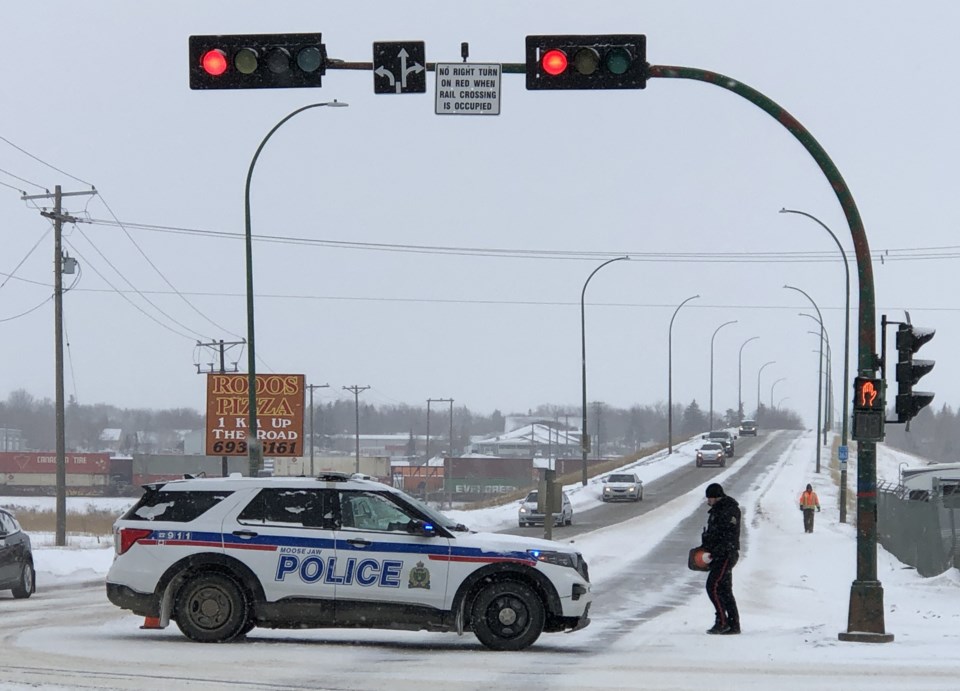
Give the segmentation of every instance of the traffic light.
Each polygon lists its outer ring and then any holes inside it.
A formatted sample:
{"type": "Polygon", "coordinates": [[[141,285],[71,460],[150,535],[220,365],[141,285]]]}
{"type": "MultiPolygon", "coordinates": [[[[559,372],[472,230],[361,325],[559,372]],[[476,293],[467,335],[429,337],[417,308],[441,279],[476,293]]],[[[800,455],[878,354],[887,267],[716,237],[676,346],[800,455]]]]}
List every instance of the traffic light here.
{"type": "Polygon", "coordinates": [[[613,35],[543,35],[526,37],[526,89],[531,90],[583,89],[645,89],[647,75],[645,35],[633,34],[617,34],[613,35]]]}
{"type": "Polygon", "coordinates": [[[932,339],[936,330],[916,327],[910,324],[900,323],[896,335],[896,346],[898,353],[898,359],[896,367],[896,378],[898,385],[895,408],[899,423],[907,422],[917,415],[922,408],[930,404],[934,397],[934,393],[913,391],[913,387],[919,379],[931,371],[936,363],[932,360],[918,360],[913,357],[920,347],[932,339]]]}
{"type": "Polygon", "coordinates": [[[853,438],[859,441],[882,441],[884,435],[885,409],[883,379],[877,378],[856,377],[854,384],[853,431],[853,438]]]}
{"type": "Polygon", "coordinates": [[[326,68],[326,50],[319,33],[300,33],[296,34],[263,34],[189,36],[189,76],[191,89],[242,89],[319,87],[326,68]]]}

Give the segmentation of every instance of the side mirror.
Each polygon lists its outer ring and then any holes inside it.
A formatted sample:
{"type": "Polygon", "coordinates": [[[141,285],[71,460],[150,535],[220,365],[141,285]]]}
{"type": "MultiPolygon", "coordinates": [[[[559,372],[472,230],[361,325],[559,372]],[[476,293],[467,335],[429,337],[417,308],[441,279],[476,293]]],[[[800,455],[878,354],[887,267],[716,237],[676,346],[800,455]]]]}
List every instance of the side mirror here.
{"type": "Polygon", "coordinates": [[[435,537],[437,534],[435,526],[431,523],[427,523],[413,518],[408,524],[407,531],[415,535],[418,535],[424,537],[435,537]]]}

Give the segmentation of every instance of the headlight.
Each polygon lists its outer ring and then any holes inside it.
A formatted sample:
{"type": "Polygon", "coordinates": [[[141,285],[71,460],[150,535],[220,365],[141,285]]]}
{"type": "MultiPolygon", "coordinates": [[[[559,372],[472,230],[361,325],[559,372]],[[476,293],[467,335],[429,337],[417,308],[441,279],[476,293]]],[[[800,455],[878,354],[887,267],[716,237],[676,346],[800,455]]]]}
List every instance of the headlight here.
{"type": "Polygon", "coordinates": [[[576,568],[576,560],[573,554],[553,551],[531,550],[527,551],[536,561],[572,568],[576,568]]]}
{"type": "Polygon", "coordinates": [[[520,514],[524,514],[528,512],[528,511],[525,507],[521,507],[519,510],[519,511],[520,514]]]}
{"type": "Polygon", "coordinates": [[[608,493],[611,491],[612,491],[610,487],[604,487],[603,490],[604,493],[608,493]]]}

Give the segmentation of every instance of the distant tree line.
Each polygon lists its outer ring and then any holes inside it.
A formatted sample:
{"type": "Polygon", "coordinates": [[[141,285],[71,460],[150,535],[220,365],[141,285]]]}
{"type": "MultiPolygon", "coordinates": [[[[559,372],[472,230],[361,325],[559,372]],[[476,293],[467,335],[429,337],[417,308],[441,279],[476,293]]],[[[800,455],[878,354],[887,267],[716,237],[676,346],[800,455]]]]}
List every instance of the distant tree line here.
{"type": "MultiPolygon", "coordinates": [[[[960,448],[960,414],[956,413],[948,405],[943,405],[938,412],[928,407],[923,409],[910,423],[910,430],[907,432],[905,425],[889,424],[885,426],[885,442],[891,446],[917,455],[935,462],[960,462],[958,455],[960,448]]],[[[888,413],[888,418],[896,416],[891,409],[888,413]]]]}
{"type": "MultiPolygon", "coordinates": [[[[153,433],[165,441],[164,448],[175,448],[176,431],[204,429],[206,415],[190,408],[154,410],[148,409],[125,409],[107,404],[80,405],[71,397],[65,409],[66,446],[70,451],[95,451],[105,448],[100,438],[104,429],[117,428],[127,435],[137,432],[153,433]]],[[[605,453],[628,453],[648,445],[666,443],[668,434],[667,406],[662,403],[618,408],[597,402],[589,405],[588,423],[590,434],[600,438],[605,453]]],[[[48,451],[55,448],[55,408],[53,400],[36,398],[24,390],[16,390],[0,403],[0,428],[19,429],[26,449],[48,451]]],[[[403,404],[372,405],[361,402],[359,407],[360,431],[364,434],[393,434],[426,435],[426,407],[403,404]]],[[[498,409],[486,416],[462,406],[453,408],[453,448],[462,449],[474,436],[491,436],[504,433],[505,417],[498,409]]],[[[319,438],[336,434],[353,434],[355,425],[355,403],[349,399],[314,405],[313,416],[314,433],[319,438]]],[[[686,405],[675,404],[673,414],[673,441],[710,431],[709,416],[695,400],[686,405]]],[[[558,426],[580,429],[581,416],[580,407],[545,404],[518,414],[553,422],[558,426]]],[[[794,411],[769,409],[762,406],[753,414],[762,428],[800,429],[804,424],[794,411]]],[[[449,407],[442,404],[430,408],[430,433],[432,437],[447,437],[450,429],[449,407]]],[[[714,411],[714,428],[734,427],[740,422],[736,410],[714,411]]],[[[310,422],[307,412],[304,431],[308,434],[310,422]]]]}

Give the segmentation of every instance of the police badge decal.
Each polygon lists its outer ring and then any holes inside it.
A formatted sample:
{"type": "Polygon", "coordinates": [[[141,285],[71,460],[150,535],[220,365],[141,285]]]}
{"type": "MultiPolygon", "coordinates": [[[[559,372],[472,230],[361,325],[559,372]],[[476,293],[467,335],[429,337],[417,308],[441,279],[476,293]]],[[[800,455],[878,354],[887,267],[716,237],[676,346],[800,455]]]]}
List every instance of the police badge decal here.
{"type": "Polygon", "coordinates": [[[430,572],[424,565],[422,561],[418,561],[415,567],[410,570],[409,577],[408,588],[413,588],[430,589],[430,572]]]}

